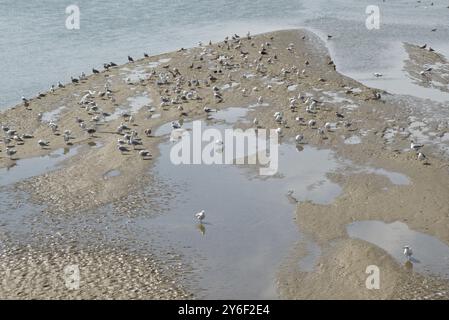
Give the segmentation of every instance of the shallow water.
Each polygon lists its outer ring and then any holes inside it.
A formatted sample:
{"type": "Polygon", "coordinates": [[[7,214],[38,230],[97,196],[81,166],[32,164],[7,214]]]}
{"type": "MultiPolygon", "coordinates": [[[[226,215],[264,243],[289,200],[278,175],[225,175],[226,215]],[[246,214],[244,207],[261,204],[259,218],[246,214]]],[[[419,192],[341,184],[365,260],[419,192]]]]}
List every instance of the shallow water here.
{"type": "Polygon", "coordinates": [[[154,169],[158,176],[180,186],[174,201],[171,202],[167,213],[151,220],[144,220],[137,223],[148,229],[148,235],[154,229],[162,231],[168,243],[177,244],[182,252],[196,265],[201,279],[200,286],[205,289],[204,296],[211,298],[276,298],[275,276],[278,267],[290,248],[300,237],[293,220],[295,206],[286,196],[289,190],[295,190],[294,197],[302,200],[307,199],[322,203],[328,203],[340,193],[340,187],[329,182],[325,176],[326,172],[338,166],[330,157],[330,153],[307,147],[299,154],[292,145],[282,145],[280,159],[280,176],[261,180],[254,170],[227,165],[192,165],[176,166],[171,164],[168,156],[172,143],[166,143],[161,146],[161,156],[154,169]],[[203,230],[200,229],[193,215],[203,209],[207,212],[203,230]]]}
{"type": "Polygon", "coordinates": [[[108,179],[120,176],[121,174],[122,173],[118,170],[110,170],[103,175],[104,179],[108,179]]]}
{"type": "MultiPolygon", "coordinates": [[[[0,46],[7,49],[0,51],[0,67],[7,76],[0,79],[0,110],[19,102],[22,95],[29,97],[48,88],[59,81],[68,82],[71,75],[77,75],[110,61],[124,63],[128,54],[141,58],[144,52],[154,54],[176,50],[182,47],[195,46],[199,41],[222,40],[224,36],[236,33],[243,34],[247,32],[257,33],[289,28],[306,27],[320,32],[325,40],[327,34],[333,34],[333,40],[328,42],[339,71],[362,80],[371,81],[367,76],[377,71],[389,74],[388,70],[401,65],[402,57],[396,48],[400,48],[400,42],[426,43],[445,53],[449,53],[447,42],[449,30],[447,24],[449,12],[444,2],[436,2],[432,7],[429,0],[418,3],[402,0],[374,3],[368,0],[355,1],[343,0],[284,0],[278,1],[258,0],[256,6],[253,1],[216,0],[212,6],[209,1],[202,0],[191,3],[180,1],[169,2],[157,0],[150,3],[140,0],[130,2],[101,0],[94,2],[83,0],[77,2],[81,12],[81,30],[66,30],[65,25],[67,4],[54,0],[46,0],[36,3],[23,0],[0,2],[0,32],[4,35],[0,40],[0,46]],[[369,30],[365,27],[366,7],[374,4],[380,7],[381,21],[380,30],[369,30]],[[429,32],[434,27],[438,28],[438,32],[429,32]]],[[[400,88],[404,83],[388,82],[389,89],[400,88]]],[[[378,79],[379,86],[387,85],[387,79],[378,79]]]]}
{"type": "Polygon", "coordinates": [[[401,222],[385,223],[381,221],[359,221],[348,225],[347,228],[348,235],[353,238],[361,239],[369,242],[385,250],[400,263],[403,264],[407,261],[403,254],[403,246],[407,245],[411,246],[413,253],[413,269],[419,272],[429,273],[449,279],[449,246],[438,239],[429,235],[409,229],[407,225],[401,222]]]}
{"type": "MultiPolygon", "coordinates": [[[[174,142],[165,142],[160,146],[161,156],[155,165],[154,172],[157,176],[175,186],[175,198],[166,209],[167,213],[151,221],[137,223],[148,229],[147,234],[154,228],[167,235],[167,242],[179,246],[184,254],[190,258],[201,277],[200,287],[204,288],[204,296],[212,298],[277,298],[274,282],[276,271],[283,258],[296,241],[306,241],[307,255],[298,262],[298,267],[305,272],[313,271],[316,262],[320,255],[320,248],[312,242],[303,239],[294,226],[293,219],[296,201],[310,201],[320,204],[330,204],[342,192],[341,187],[328,179],[326,174],[348,165],[348,162],[337,162],[332,152],[327,150],[318,150],[306,145],[298,149],[287,141],[281,144],[279,150],[279,173],[269,177],[259,176],[256,170],[250,166],[218,165],[172,165],[169,154],[174,142]],[[206,222],[200,230],[192,214],[204,209],[206,213],[206,222]],[[201,257],[198,262],[196,255],[201,257]]],[[[235,123],[244,122],[249,108],[234,107],[210,114],[210,119],[202,125],[203,130],[214,127],[222,131],[235,123]]],[[[379,168],[361,167],[352,169],[351,174],[364,172],[387,177],[393,185],[407,185],[412,182],[406,175],[379,168]]],[[[172,132],[171,123],[167,123],[155,131],[157,136],[167,136],[172,132]]],[[[179,136],[192,131],[192,123],[187,121],[179,131],[184,133],[179,136]]]]}
{"type": "Polygon", "coordinates": [[[19,160],[16,161],[14,166],[9,168],[0,168],[0,186],[4,186],[16,183],[31,177],[38,176],[56,169],[61,162],[77,154],[79,147],[75,147],[73,148],[67,148],[59,149],[49,154],[44,156],[19,160]]]}
{"type": "Polygon", "coordinates": [[[401,173],[389,171],[385,169],[381,168],[364,168],[358,171],[356,169],[356,172],[362,172],[379,175],[384,176],[388,178],[392,184],[401,186],[402,185],[408,185],[412,182],[411,181],[408,176],[405,175],[401,173]]]}
{"type": "Polygon", "coordinates": [[[353,145],[354,144],[360,144],[362,141],[360,137],[358,136],[352,136],[344,140],[344,143],[347,144],[353,145]]]}
{"type": "Polygon", "coordinates": [[[61,107],[55,109],[51,111],[43,113],[42,116],[41,121],[44,122],[54,122],[58,120],[59,120],[60,114],[63,113],[61,112],[67,108],[65,106],[61,106],[61,107]]]}
{"type": "MultiPolygon", "coordinates": [[[[303,240],[293,221],[296,200],[308,200],[318,203],[330,203],[340,194],[341,188],[336,184],[329,181],[325,174],[338,168],[340,164],[335,160],[332,152],[327,150],[318,150],[306,145],[300,153],[294,145],[286,143],[279,145],[279,173],[271,177],[259,176],[257,167],[249,165],[173,165],[170,160],[170,151],[174,142],[166,142],[160,145],[161,156],[156,162],[153,172],[158,178],[166,181],[175,188],[175,199],[169,203],[166,213],[151,220],[143,219],[136,223],[147,229],[146,234],[151,234],[153,230],[159,230],[169,244],[176,245],[195,267],[200,278],[199,286],[204,288],[203,296],[210,298],[277,298],[275,276],[279,266],[288,253],[290,248],[299,240],[303,240]],[[205,223],[201,226],[194,220],[194,213],[204,209],[206,213],[205,223]]],[[[236,107],[210,114],[212,119],[202,125],[203,130],[210,128],[216,128],[222,131],[232,127],[232,123],[242,121],[249,109],[236,107]]],[[[169,122],[156,131],[156,135],[168,135],[172,130],[169,122]]],[[[306,257],[300,265],[307,272],[313,265],[313,258],[306,257]]],[[[191,130],[192,124],[187,122],[182,128],[191,130]]]]}
{"type": "Polygon", "coordinates": [[[117,107],[115,111],[104,120],[108,121],[112,121],[117,119],[122,116],[124,112],[132,114],[136,114],[137,113],[145,106],[149,105],[152,101],[153,100],[149,97],[147,92],[144,93],[133,97],[128,98],[127,100],[129,104],[130,105],[126,106],[117,107]]]}

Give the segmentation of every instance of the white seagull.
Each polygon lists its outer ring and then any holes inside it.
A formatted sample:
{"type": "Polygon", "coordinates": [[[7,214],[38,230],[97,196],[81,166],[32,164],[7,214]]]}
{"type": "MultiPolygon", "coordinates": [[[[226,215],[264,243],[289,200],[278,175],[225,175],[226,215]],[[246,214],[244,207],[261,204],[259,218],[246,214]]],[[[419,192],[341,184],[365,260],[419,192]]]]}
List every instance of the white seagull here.
{"type": "Polygon", "coordinates": [[[39,140],[38,143],[39,146],[43,148],[48,146],[49,144],[49,142],[43,140],[39,140]]]}
{"type": "Polygon", "coordinates": [[[416,150],[416,151],[422,148],[424,146],[421,144],[417,144],[412,140],[411,139],[411,143],[410,147],[412,150],[416,150]]]}
{"type": "Polygon", "coordinates": [[[412,248],[409,246],[407,245],[403,247],[403,253],[405,257],[406,257],[409,262],[413,254],[412,248]]]}
{"type": "Polygon", "coordinates": [[[17,151],[11,148],[8,148],[7,146],[6,150],[6,154],[10,157],[15,154],[16,154],[17,151]]]}
{"type": "Polygon", "coordinates": [[[202,222],[205,218],[205,212],[206,211],[202,210],[194,215],[196,219],[198,219],[200,222],[201,224],[202,222]]]}
{"type": "Polygon", "coordinates": [[[259,122],[257,118],[254,118],[253,123],[256,127],[258,126],[259,122]]]}
{"type": "Polygon", "coordinates": [[[141,150],[140,152],[139,150],[139,155],[144,159],[148,157],[151,157],[151,153],[147,150],[141,150]]]}

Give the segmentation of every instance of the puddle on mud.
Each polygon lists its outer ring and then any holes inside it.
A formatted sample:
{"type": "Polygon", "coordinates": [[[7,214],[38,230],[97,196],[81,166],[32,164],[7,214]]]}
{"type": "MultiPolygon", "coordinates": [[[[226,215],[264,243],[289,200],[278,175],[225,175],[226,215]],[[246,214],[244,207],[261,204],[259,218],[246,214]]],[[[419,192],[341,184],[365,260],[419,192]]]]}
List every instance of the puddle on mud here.
{"type": "Polygon", "coordinates": [[[41,121],[42,122],[48,123],[57,121],[57,119],[58,121],[61,113],[63,113],[61,112],[67,108],[64,106],[60,106],[62,107],[57,108],[54,110],[47,112],[45,112],[42,114],[41,121]]]}
{"type": "Polygon", "coordinates": [[[90,141],[86,144],[90,147],[94,149],[98,149],[103,147],[105,145],[101,142],[95,141],[90,141]]]}
{"type": "Polygon", "coordinates": [[[163,64],[167,63],[171,61],[171,58],[164,58],[157,61],[147,63],[149,64],[147,65],[151,68],[155,68],[162,64],[163,64]]]}
{"type": "Polygon", "coordinates": [[[352,136],[344,140],[344,143],[347,144],[351,145],[356,144],[360,144],[362,141],[360,137],[358,136],[352,136]]]}
{"type": "MultiPolygon", "coordinates": [[[[199,261],[191,258],[200,277],[200,286],[205,289],[205,296],[212,298],[276,298],[275,275],[278,268],[289,248],[302,237],[293,223],[293,219],[296,201],[310,201],[320,204],[330,204],[341,194],[341,187],[327,179],[327,173],[335,171],[346,163],[336,161],[333,152],[328,150],[321,150],[305,145],[298,149],[292,144],[284,143],[279,146],[279,172],[272,176],[260,176],[254,166],[242,165],[173,165],[170,160],[170,152],[174,142],[167,142],[160,145],[161,155],[155,165],[154,171],[160,179],[164,179],[178,187],[176,199],[168,204],[167,213],[149,221],[142,220],[138,223],[148,230],[149,235],[154,228],[167,236],[167,241],[178,245],[186,256],[193,257],[201,256],[199,261]],[[206,223],[199,229],[193,215],[204,208],[206,212],[206,223]]],[[[202,124],[202,129],[215,128],[221,131],[232,127],[232,123],[242,122],[250,109],[234,107],[212,113],[209,120],[202,124]]],[[[367,172],[388,177],[393,184],[406,185],[411,182],[406,175],[378,168],[360,167],[357,172],[367,172]]],[[[306,272],[312,271],[320,254],[320,249],[315,243],[307,242],[308,254],[298,262],[299,268],[306,272]]],[[[167,123],[155,131],[158,136],[173,135],[171,123],[167,123]]],[[[192,122],[184,123],[177,138],[192,130],[192,122]]]]}
{"type": "Polygon", "coordinates": [[[402,265],[407,261],[403,254],[403,246],[407,245],[411,246],[413,253],[413,270],[423,273],[428,273],[449,279],[449,246],[436,238],[429,235],[412,230],[405,224],[401,222],[385,223],[381,221],[359,221],[349,224],[347,228],[348,235],[352,238],[362,239],[375,245],[386,251],[402,265]]]}
{"type": "Polygon", "coordinates": [[[105,179],[106,180],[110,178],[116,177],[121,175],[121,172],[118,170],[111,170],[107,172],[103,175],[104,180],[105,179]]]}
{"type": "Polygon", "coordinates": [[[148,95],[146,92],[141,95],[133,97],[128,98],[127,101],[129,102],[129,106],[125,107],[123,106],[116,108],[116,110],[104,120],[108,121],[112,121],[117,119],[121,117],[124,112],[132,114],[138,113],[142,107],[149,105],[152,101],[152,100],[148,95]]]}
{"type": "Polygon", "coordinates": [[[321,249],[319,245],[316,243],[311,241],[306,244],[306,248],[307,252],[306,256],[299,260],[298,265],[301,271],[304,272],[313,272],[317,264],[319,258],[321,254],[321,249]]]}
{"type": "Polygon", "coordinates": [[[65,148],[59,149],[47,155],[39,157],[25,159],[16,161],[15,166],[8,168],[0,168],[0,186],[5,186],[36,176],[58,169],[58,165],[63,161],[77,154],[79,147],[75,147],[73,148],[65,148]]]}
{"type": "MultiPolygon", "coordinates": [[[[330,204],[341,192],[341,187],[327,179],[327,173],[337,170],[344,165],[335,159],[333,152],[328,150],[319,150],[304,144],[299,152],[294,144],[282,143],[279,148],[279,173],[273,176],[260,176],[255,166],[241,165],[173,165],[170,160],[170,152],[173,142],[167,141],[159,146],[161,153],[152,171],[156,178],[169,184],[175,191],[175,198],[163,203],[164,214],[156,216],[149,214],[133,218],[132,225],[139,228],[126,235],[140,243],[155,243],[163,249],[167,247],[176,248],[194,268],[195,280],[199,278],[200,295],[207,298],[232,299],[256,298],[265,299],[277,298],[276,275],[283,260],[298,241],[305,241],[309,254],[298,262],[299,268],[306,272],[312,271],[320,254],[320,248],[304,239],[293,220],[296,201],[308,200],[322,204],[330,204]],[[194,218],[194,214],[202,209],[206,210],[206,219],[201,227],[194,218]]],[[[211,119],[202,124],[203,129],[214,128],[221,130],[232,128],[233,123],[242,121],[254,105],[249,108],[230,108],[211,114],[211,119]]],[[[172,133],[171,123],[167,123],[156,130],[156,135],[163,136],[172,133]]],[[[118,225],[108,227],[107,233],[113,240],[117,235],[118,225]]],[[[119,170],[111,170],[104,175],[105,180],[121,174],[119,170]]],[[[51,168],[51,159],[45,159],[42,173],[51,168]]],[[[91,228],[99,227],[104,231],[105,224],[97,225],[95,221],[89,221],[91,228]]],[[[191,123],[185,123],[183,129],[193,128],[191,123]]],[[[0,175],[0,186],[3,181],[5,175],[0,175]]],[[[33,175],[42,174],[33,170],[33,175]]],[[[153,208],[144,209],[151,213],[153,208]]],[[[32,167],[37,169],[34,161],[32,167]]],[[[390,173],[376,172],[385,175],[390,173]]]]}
{"type": "MultiPolygon", "coordinates": [[[[152,219],[139,218],[137,224],[145,229],[144,234],[151,235],[154,229],[165,235],[167,243],[177,245],[185,256],[193,263],[199,277],[204,296],[210,298],[258,298],[262,299],[277,298],[275,279],[279,267],[293,245],[302,237],[293,221],[295,205],[287,196],[291,192],[291,196],[298,201],[307,200],[325,204],[332,202],[341,192],[340,186],[327,180],[326,173],[338,169],[339,165],[330,150],[318,150],[306,145],[300,153],[293,144],[281,144],[279,148],[279,173],[273,176],[259,176],[259,171],[248,165],[174,165],[170,160],[170,151],[174,142],[165,142],[160,145],[161,155],[158,159],[152,172],[159,178],[174,186],[176,195],[175,199],[169,202],[165,214],[152,219]],[[198,225],[193,214],[204,209],[207,216],[202,226],[198,225]]],[[[230,108],[210,115],[215,119],[202,124],[203,130],[213,127],[222,131],[233,127],[225,124],[240,120],[250,111],[246,108],[230,108]]],[[[169,122],[156,131],[156,135],[168,135],[172,130],[169,122]]],[[[306,271],[313,267],[314,257],[307,258],[299,264],[306,271]]],[[[191,123],[185,123],[182,128],[188,129],[192,127],[191,123]]]]}
{"type": "Polygon", "coordinates": [[[382,168],[376,168],[365,167],[361,168],[353,168],[352,173],[365,173],[379,175],[387,177],[393,185],[403,186],[412,184],[411,183],[411,181],[409,177],[404,174],[387,170],[382,168]]]}

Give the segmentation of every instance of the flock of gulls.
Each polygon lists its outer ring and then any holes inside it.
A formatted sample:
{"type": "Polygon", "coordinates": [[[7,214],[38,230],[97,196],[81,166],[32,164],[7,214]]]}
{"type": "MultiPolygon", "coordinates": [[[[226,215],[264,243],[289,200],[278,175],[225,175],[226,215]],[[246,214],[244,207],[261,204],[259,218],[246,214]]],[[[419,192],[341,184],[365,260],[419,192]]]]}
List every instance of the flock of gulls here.
{"type": "MultiPolygon", "coordinates": [[[[224,101],[223,89],[214,83],[221,78],[227,76],[229,81],[234,81],[230,71],[241,67],[244,63],[253,68],[256,74],[266,74],[267,66],[275,63],[278,59],[277,55],[271,52],[271,42],[262,43],[258,51],[259,55],[252,61],[249,60],[249,54],[242,46],[242,38],[236,34],[231,37],[226,37],[223,43],[217,46],[226,53],[215,54],[215,61],[208,60],[206,56],[214,56],[212,48],[200,45],[203,50],[200,55],[195,55],[189,68],[197,70],[202,69],[209,69],[209,75],[204,79],[188,79],[176,68],[165,66],[163,71],[158,73],[153,69],[145,79],[139,79],[141,84],[146,81],[154,80],[161,93],[160,100],[160,108],[175,107],[180,113],[180,119],[171,123],[173,129],[180,129],[183,124],[183,118],[187,116],[182,105],[185,101],[195,100],[200,101],[204,99],[197,92],[198,87],[210,87],[211,100],[220,103],[224,101]],[[235,63],[232,53],[226,54],[233,50],[242,57],[243,63],[235,63]]],[[[296,112],[298,108],[304,108],[305,113],[312,116],[308,119],[302,115],[295,118],[297,124],[316,131],[318,135],[324,139],[327,135],[339,127],[349,128],[353,125],[342,112],[334,111],[335,122],[329,122],[319,125],[314,116],[321,110],[319,100],[299,93],[289,99],[289,108],[292,112],[296,112]]],[[[87,90],[78,103],[85,112],[85,118],[77,117],[73,120],[88,137],[93,137],[97,132],[97,124],[105,120],[110,114],[102,110],[95,100],[99,97],[115,103],[114,91],[110,89],[110,83],[106,82],[103,91],[87,90]]],[[[151,159],[150,151],[139,148],[143,143],[134,127],[134,115],[130,112],[122,112],[123,120],[117,128],[115,134],[120,136],[117,140],[117,151],[123,154],[136,150],[142,159],[151,159]]],[[[5,154],[12,159],[17,152],[13,145],[19,146],[24,144],[26,140],[35,138],[32,134],[18,132],[9,126],[2,124],[3,142],[5,149],[5,154]]],[[[305,68],[301,70],[296,66],[288,67],[283,67],[277,77],[288,82],[292,76],[300,76],[305,74],[309,61],[304,61],[305,68]]],[[[62,137],[65,144],[69,146],[74,138],[73,132],[66,129],[60,129],[58,123],[52,120],[48,124],[54,134],[62,137]]],[[[277,133],[282,137],[284,128],[287,128],[287,120],[283,111],[273,113],[274,120],[278,124],[277,133]]],[[[412,141],[411,149],[417,152],[418,161],[427,161],[427,157],[420,151],[423,146],[412,141]]],[[[253,94],[257,95],[258,87],[241,89],[241,96],[247,96],[253,94]]],[[[88,78],[83,72],[78,78],[71,77],[71,81],[75,86],[88,78]]],[[[37,142],[39,147],[44,149],[50,147],[50,142],[40,138],[37,142]]],[[[193,215],[201,224],[205,218],[205,210],[193,215]]],[[[295,141],[298,145],[304,143],[304,136],[301,132],[295,136],[295,141]]],[[[50,93],[55,93],[57,89],[62,89],[66,86],[59,82],[57,86],[51,85],[50,93]]],[[[110,62],[103,65],[105,71],[115,68],[117,64],[110,62]]],[[[409,259],[413,252],[407,245],[404,249],[404,255],[409,259]]],[[[26,108],[30,107],[31,101],[22,96],[22,103],[26,108]]],[[[202,111],[207,115],[217,110],[204,106],[202,111]]],[[[260,119],[254,118],[252,122],[255,128],[260,128],[260,119]]],[[[295,45],[291,42],[286,49],[290,52],[295,52],[295,45]]],[[[146,137],[151,137],[151,129],[147,128],[144,132],[146,137]]],[[[131,86],[135,83],[128,77],[125,82],[131,86]]],[[[262,95],[257,100],[259,105],[265,101],[262,95]]],[[[128,63],[136,62],[132,57],[128,56],[128,63]]],[[[100,70],[94,68],[91,73],[100,74],[100,70]]],[[[381,99],[380,93],[376,92],[374,99],[381,99]]],[[[46,93],[39,93],[38,98],[46,97],[46,93]]],[[[272,84],[266,84],[268,90],[272,90],[272,84]]],[[[246,39],[251,41],[251,36],[248,32],[246,39]]],[[[375,74],[376,78],[383,75],[375,74]]],[[[144,57],[149,57],[145,52],[144,57]]],[[[38,114],[41,119],[43,114],[38,114]]]]}
{"type": "MultiPolygon", "coordinates": [[[[213,84],[228,71],[227,77],[229,81],[233,81],[231,73],[232,69],[240,68],[241,64],[234,62],[234,56],[225,52],[235,50],[243,59],[243,64],[247,64],[259,74],[266,74],[267,64],[274,64],[278,59],[277,54],[270,52],[271,42],[262,43],[258,51],[259,55],[254,61],[249,61],[249,53],[242,48],[242,37],[236,34],[231,37],[226,37],[223,43],[217,46],[226,53],[217,54],[213,72],[210,72],[206,79],[186,79],[177,68],[169,69],[168,65],[164,71],[158,73],[153,69],[146,79],[140,79],[141,84],[148,80],[154,79],[157,86],[161,88],[160,107],[164,108],[174,106],[180,111],[181,120],[171,122],[174,130],[182,127],[183,119],[187,114],[183,109],[183,102],[191,100],[204,100],[199,95],[196,88],[201,86],[212,87],[211,97],[215,103],[220,103],[224,100],[221,88],[213,84]],[[173,82],[176,84],[170,88],[166,87],[173,82]]],[[[103,91],[88,90],[82,97],[78,104],[85,109],[87,120],[77,117],[75,120],[84,132],[92,138],[97,131],[97,124],[110,116],[97,105],[95,98],[99,97],[110,100],[115,103],[114,92],[110,89],[110,85],[107,81],[103,91]]],[[[123,112],[122,116],[124,120],[116,129],[116,133],[123,136],[117,140],[117,150],[123,154],[131,151],[142,145],[142,141],[137,132],[132,129],[134,120],[133,113],[123,112]]],[[[324,139],[326,135],[340,126],[351,128],[351,121],[346,121],[343,113],[335,111],[336,123],[325,122],[321,127],[314,118],[308,120],[299,116],[295,119],[298,124],[316,130],[317,134],[324,139]]],[[[2,125],[4,136],[5,154],[11,158],[18,152],[11,146],[12,142],[18,145],[24,144],[26,139],[34,138],[32,134],[20,133],[6,125],[2,125]]],[[[316,115],[320,110],[320,101],[312,97],[307,97],[299,93],[298,95],[289,99],[289,109],[294,112],[303,105],[307,114],[316,115]]],[[[199,43],[203,50],[199,56],[194,56],[189,68],[198,70],[207,67],[206,63],[211,63],[205,57],[212,54],[212,49],[199,43]]],[[[288,81],[290,76],[305,74],[309,61],[304,61],[305,68],[301,70],[296,66],[281,68],[278,78],[288,81]]],[[[283,128],[287,127],[287,122],[282,111],[274,113],[274,120],[280,125],[276,130],[279,135],[283,135],[283,128]]],[[[68,146],[74,137],[70,130],[62,130],[62,138],[68,146]]],[[[50,121],[48,125],[54,134],[61,135],[58,125],[55,121],[50,121]]],[[[240,93],[244,96],[259,91],[258,86],[251,89],[243,88],[240,93]]],[[[87,76],[83,73],[77,78],[71,77],[71,82],[76,85],[80,82],[86,80],[87,76]]],[[[139,155],[144,159],[151,159],[151,153],[147,150],[139,150],[139,155]]],[[[294,138],[297,144],[304,144],[304,135],[300,133],[294,138]]],[[[50,143],[40,138],[37,144],[42,148],[48,148],[50,143]]],[[[115,62],[110,62],[103,65],[105,71],[118,66],[115,62]]],[[[59,88],[65,88],[63,84],[59,82],[57,86],[51,85],[50,92],[54,93],[59,88]]],[[[417,159],[425,162],[427,158],[422,152],[417,152],[417,159]]],[[[215,110],[205,105],[202,109],[207,115],[215,110]]],[[[286,49],[290,52],[294,52],[296,46],[291,42],[286,49]]],[[[22,96],[22,101],[25,107],[30,107],[30,101],[22,96]]],[[[422,146],[412,143],[412,149],[418,151],[422,146]]],[[[259,129],[259,121],[256,117],[252,123],[259,129]]],[[[146,129],[144,133],[147,137],[151,136],[151,129],[146,129]]],[[[134,57],[128,56],[128,63],[135,63],[134,57]]],[[[128,77],[125,82],[130,85],[135,84],[128,77]]],[[[97,75],[101,72],[97,69],[93,68],[92,73],[97,75]]],[[[258,104],[262,104],[264,99],[261,95],[258,99],[258,104]]],[[[380,93],[375,92],[375,99],[381,99],[380,93]]],[[[46,93],[39,93],[38,98],[46,97],[46,93]]],[[[252,40],[249,31],[245,39],[252,40]]],[[[267,89],[272,90],[272,85],[268,84],[267,89]]],[[[149,57],[148,53],[144,53],[144,57],[149,57]]],[[[377,72],[375,76],[383,76],[377,72]]],[[[255,43],[250,44],[255,48],[255,43]]],[[[186,51],[182,47],[181,51],[186,51]]],[[[333,64],[332,60],[329,64],[333,64]]]]}
{"type": "MultiPolygon", "coordinates": [[[[103,91],[87,90],[77,104],[86,111],[86,118],[75,116],[74,121],[85,134],[89,137],[94,138],[98,130],[98,125],[112,115],[103,111],[94,100],[98,98],[108,99],[115,104],[115,100],[113,92],[110,88],[109,82],[105,83],[103,91]]],[[[128,124],[122,123],[116,128],[116,133],[123,136],[117,140],[117,150],[123,154],[128,152],[132,149],[137,150],[142,159],[151,159],[151,155],[150,151],[136,148],[142,144],[141,139],[136,131],[131,128],[133,121],[133,117],[130,113],[124,112],[121,115],[128,124]]],[[[13,156],[17,154],[17,147],[25,144],[26,140],[33,139],[33,134],[19,132],[7,125],[0,125],[4,135],[2,140],[5,147],[5,154],[13,160],[13,156]]],[[[75,138],[71,130],[61,129],[56,120],[50,120],[47,124],[55,136],[61,136],[65,144],[69,146],[75,138]]],[[[76,85],[82,81],[87,80],[87,76],[83,73],[77,78],[71,77],[71,82],[76,85]]],[[[50,147],[50,142],[40,138],[37,143],[40,148],[47,149],[50,147]]],[[[26,108],[30,108],[31,101],[22,96],[22,103],[26,108]]],[[[118,65],[111,62],[104,65],[105,71],[118,65]]],[[[57,89],[53,84],[49,91],[54,94],[57,89]]],[[[151,136],[151,129],[145,129],[145,135],[151,136]]],[[[46,93],[39,93],[37,98],[42,98],[46,96],[46,93]]],[[[42,121],[43,113],[38,113],[38,120],[42,121]]],[[[66,88],[60,81],[57,86],[59,88],[66,88]]],[[[92,74],[97,74],[101,72],[94,68],[92,74]]]]}

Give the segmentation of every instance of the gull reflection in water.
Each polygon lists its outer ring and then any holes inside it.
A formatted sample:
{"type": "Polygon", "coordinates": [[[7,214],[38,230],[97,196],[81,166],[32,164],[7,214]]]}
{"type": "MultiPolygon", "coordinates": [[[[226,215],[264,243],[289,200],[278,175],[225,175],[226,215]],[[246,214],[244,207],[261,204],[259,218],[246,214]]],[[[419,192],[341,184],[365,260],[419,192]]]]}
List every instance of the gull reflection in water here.
{"type": "Polygon", "coordinates": [[[200,223],[196,225],[196,227],[204,237],[206,230],[206,228],[203,223],[200,223]]]}

